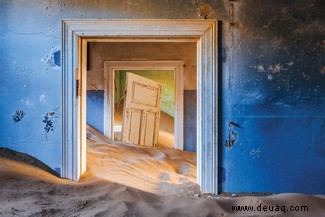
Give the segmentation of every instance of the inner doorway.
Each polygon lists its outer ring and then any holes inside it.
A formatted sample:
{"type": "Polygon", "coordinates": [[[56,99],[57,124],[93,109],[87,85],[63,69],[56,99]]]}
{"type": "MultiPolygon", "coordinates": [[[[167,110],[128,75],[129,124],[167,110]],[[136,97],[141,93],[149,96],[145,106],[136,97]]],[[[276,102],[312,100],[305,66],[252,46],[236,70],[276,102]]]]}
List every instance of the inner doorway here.
{"type": "MultiPolygon", "coordinates": [[[[184,60],[152,60],[152,58],[148,60],[128,60],[114,61],[108,60],[104,61],[104,126],[103,133],[109,138],[119,140],[118,132],[114,134],[114,131],[119,131],[120,126],[116,123],[122,119],[121,115],[123,110],[123,91],[126,72],[132,72],[137,74],[154,80],[163,84],[162,99],[161,129],[158,133],[162,134],[159,138],[160,145],[182,150],[184,149],[183,143],[184,135],[184,102],[183,98],[184,86],[183,74],[184,74],[184,60]],[[119,107],[117,111],[115,107],[119,107]]],[[[118,43],[113,46],[107,45],[111,48],[114,48],[115,53],[121,52],[127,47],[141,51],[147,50],[149,53],[141,57],[159,57],[154,52],[150,53],[153,43],[135,43],[118,43]]],[[[195,66],[196,52],[196,45],[186,43],[183,45],[189,47],[185,50],[194,53],[194,55],[186,55],[187,64],[195,66]]],[[[169,49],[173,47],[180,47],[180,45],[164,44],[159,43],[154,46],[161,48],[169,49]]],[[[182,57],[184,52],[175,52],[178,56],[175,57],[182,57]]],[[[191,80],[192,85],[196,83],[195,75],[191,80]]],[[[129,54],[128,57],[137,57],[136,53],[134,54],[129,54]]],[[[94,48],[94,52],[102,53],[99,49],[94,48]]],[[[196,74],[195,69],[187,73],[196,74]]],[[[173,57],[173,55],[165,55],[164,58],[173,57]]],[[[93,85],[96,79],[90,77],[93,85]]],[[[111,54],[110,57],[116,57],[116,54],[111,54]]],[[[106,46],[101,44],[101,47],[106,46]]]]}
{"type": "Polygon", "coordinates": [[[114,97],[114,106],[113,139],[116,141],[130,141],[143,146],[173,148],[174,146],[174,93],[174,71],[170,70],[115,70],[114,88],[115,92],[114,97]]]}

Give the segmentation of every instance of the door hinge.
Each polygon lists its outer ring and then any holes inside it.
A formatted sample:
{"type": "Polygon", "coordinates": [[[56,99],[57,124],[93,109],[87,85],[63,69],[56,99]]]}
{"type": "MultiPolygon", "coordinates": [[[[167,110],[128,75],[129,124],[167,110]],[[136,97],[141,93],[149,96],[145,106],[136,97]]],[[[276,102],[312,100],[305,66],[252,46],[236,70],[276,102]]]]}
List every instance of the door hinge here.
{"type": "Polygon", "coordinates": [[[80,81],[78,80],[76,80],[76,97],[79,97],[80,95],[80,81]]]}
{"type": "Polygon", "coordinates": [[[80,75],[79,70],[80,69],[76,68],[76,97],[79,97],[81,95],[80,86],[80,75]]]}

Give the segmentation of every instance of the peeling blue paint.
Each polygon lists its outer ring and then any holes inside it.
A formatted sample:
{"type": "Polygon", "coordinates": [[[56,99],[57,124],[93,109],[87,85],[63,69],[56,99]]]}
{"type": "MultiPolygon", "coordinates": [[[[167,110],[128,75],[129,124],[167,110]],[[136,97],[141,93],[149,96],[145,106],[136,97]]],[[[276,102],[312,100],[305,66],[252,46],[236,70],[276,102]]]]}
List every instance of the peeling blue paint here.
{"type": "Polygon", "coordinates": [[[17,110],[15,114],[12,116],[14,124],[15,123],[20,122],[26,114],[23,110],[17,110]]]}
{"type": "Polygon", "coordinates": [[[231,148],[237,140],[238,134],[235,130],[234,132],[234,128],[241,128],[241,124],[240,126],[239,124],[232,121],[230,121],[228,125],[228,138],[226,139],[225,146],[229,148],[231,148]]]}
{"type": "Polygon", "coordinates": [[[54,117],[55,113],[53,112],[49,113],[48,113],[44,116],[44,120],[41,122],[45,123],[44,129],[46,133],[51,132],[49,131],[54,131],[54,128],[52,120],[54,117]]]}
{"type": "Polygon", "coordinates": [[[56,66],[61,66],[61,52],[59,51],[57,51],[53,53],[53,57],[54,63],[56,66]]]}
{"type": "Polygon", "coordinates": [[[45,62],[51,67],[54,69],[60,69],[61,63],[61,52],[59,48],[57,46],[56,48],[52,48],[49,54],[47,54],[44,58],[40,59],[45,62]]]}
{"type": "Polygon", "coordinates": [[[59,109],[57,108],[53,110],[52,111],[47,113],[44,115],[44,119],[41,121],[45,124],[44,129],[46,134],[50,132],[50,131],[54,131],[55,130],[55,126],[54,125],[55,119],[56,119],[60,118],[56,115],[56,111],[59,109]]]}

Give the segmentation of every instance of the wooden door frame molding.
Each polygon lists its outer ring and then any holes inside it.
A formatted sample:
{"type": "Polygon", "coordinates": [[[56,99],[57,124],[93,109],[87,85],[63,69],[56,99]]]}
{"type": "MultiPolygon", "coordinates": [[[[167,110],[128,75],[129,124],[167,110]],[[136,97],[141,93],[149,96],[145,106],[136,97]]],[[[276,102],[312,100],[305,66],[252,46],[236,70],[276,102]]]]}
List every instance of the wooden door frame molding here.
{"type": "Polygon", "coordinates": [[[85,154],[85,147],[78,143],[78,136],[81,136],[77,129],[78,123],[78,101],[76,97],[76,69],[80,68],[81,64],[78,57],[79,53],[79,49],[78,42],[80,38],[89,41],[135,41],[139,40],[148,42],[157,41],[184,42],[193,41],[197,42],[197,157],[197,180],[203,193],[218,193],[218,120],[218,90],[217,86],[218,82],[217,61],[217,21],[208,19],[161,20],[157,19],[121,20],[99,19],[66,19],[62,21],[62,164],[61,177],[67,178],[78,181],[84,168],[82,168],[86,161],[85,154]]]}
{"type": "Polygon", "coordinates": [[[184,61],[180,60],[137,60],[127,60],[117,61],[105,60],[104,63],[104,134],[110,138],[114,138],[114,132],[113,128],[114,118],[114,103],[111,102],[114,101],[114,71],[117,70],[173,70],[175,75],[174,79],[175,93],[174,132],[174,148],[176,149],[183,150],[183,119],[184,115],[183,94],[184,87],[183,82],[183,69],[184,61]]]}

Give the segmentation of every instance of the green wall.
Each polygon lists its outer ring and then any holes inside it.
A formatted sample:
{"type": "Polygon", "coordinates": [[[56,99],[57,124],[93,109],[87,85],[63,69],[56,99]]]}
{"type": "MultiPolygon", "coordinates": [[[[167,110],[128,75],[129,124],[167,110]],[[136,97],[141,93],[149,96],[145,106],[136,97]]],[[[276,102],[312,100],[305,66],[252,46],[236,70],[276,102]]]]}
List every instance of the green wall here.
{"type": "Polygon", "coordinates": [[[139,75],[158,82],[162,84],[162,111],[168,114],[173,117],[174,117],[174,108],[175,110],[174,99],[175,88],[174,79],[174,71],[172,70],[116,70],[115,73],[115,81],[117,85],[115,86],[119,89],[116,89],[115,93],[115,102],[117,103],[120,96],[122,96],[126,81],[126,73],[129,72],[139,75]]]}

